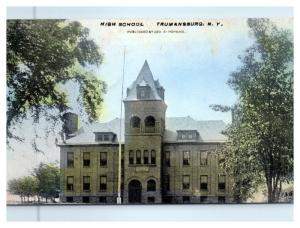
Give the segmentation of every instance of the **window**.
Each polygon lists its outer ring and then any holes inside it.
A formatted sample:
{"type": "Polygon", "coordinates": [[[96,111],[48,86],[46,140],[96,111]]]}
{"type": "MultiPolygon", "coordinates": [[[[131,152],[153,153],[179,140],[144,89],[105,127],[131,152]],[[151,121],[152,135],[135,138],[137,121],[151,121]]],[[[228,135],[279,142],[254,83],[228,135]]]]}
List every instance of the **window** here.
{"type": "Polygon", "coordinates": [[[134,128],[140,128],[140,118],[136,116],[135,116],[131,118],[130,123],[131,127],[134,128]]]}
{"type": "Polygon", "coordinates": [[[99,203],[107,203],[107,198],[103,196],[100,196],[99,199],[99,203]]]}
{"type": "Polygon", "coordinates": [[[109,135],[108,134],[104,134],[103,139],[104,137],[104,141],[109,141],[109,135]]]}
{"type": "Polygon", "coordinates": [[[149,180],[147,183],[147,191],[156,191],[156,184],[154,180],[149,180]]]}
{"type": "Polygon", "coordinates": [[[72,152],[67,152],[67,167],[74,167],[74,153],[72,152]]]}
{"type": "Polygon", "coordinates": [[[203,166],[207,165],[208,163],[208,153],[205,151],[201,151],[200,154],[200,165],[203,166]]]}
{"type": "Polygon", "coordinates": [[[152,116],[147,116],[145,119],[145,127],[155,127],[155,118],[152,116]]]}
{"type": "Polygon", "coordinates": [[[183,189],[184,190],[186,190],[190,188],[190,176],[189,175],[185,175],[184,174],[182,183],[183,189]]]}
{"type": "Polygon", "coordinates": [[[143,86],[138,86],[137,89],[137,98],[140,99],[149,98],[150,96],[150,87],[147,85],[143,86]]]}
{"type": "Polygon", "coordinates": [[[129,153],[129,164],[134,164],[134,151],[130,150],[129,153]]]}
{"type": "Polygon", "coordinates": [[[149,151],[148,150],[144,150],[144,164],[149,164],[149,151]]]}
{"type": "Polygon", "coordinates": [[[156,154],[155,150],[151,150],[151,164],[156,164],[156,154]]]}
{"type": "Polygon", "coordinates": [[[100,191],[106,191],[107,189],[107,177],[105,176],[100,176],[100,191]]]}
{"type": "Polygon", "coordinates": [[[170,191],[170,176],[169,175],[165,175],[165,189],[166,191],[170,191]]]}
{"type": "Polygon", "coordinates": [[[142,151],[138,150],[136,152],[136,164],[141,164],[141,152],[142,151]]]}
{"type": "Polygon", "coordinates": [[[186,137],[185,133],[182,134],[182,139],[185,139],[186,137]]]}
{"type": "Polygon", "coordinates": [[[208,198],[207,196],[201,196],[200,198],[200,202],[203,203],[207,203],[208,201],[207,202],[208,198]]]}
{"type": "Polygon", "coordinates": [[[86,167],[90,167],[90,152],[84,152],[83,155],[83,166],[86,167]]]}
{"type": "Polygon", "coordinates": [[[166,151],[165,154],[165,163],[167,167],[170,167],[170,151],[166,151]]]}
{"type": "Polygon", "coordinates": [[[208,190],[208,176],[206,175],[201,175],[200,178],[200,189],[203,190],[208,190]]]}
{"type": "Polygon", "coordinates": [[[226,199],[225,200],[225,196],[219,196],[218,199],[218,203],[225,203],[226,199]]]}
{"type": "Polygon", "coordinates": [[[107,166],[107,152],[100,152],[100,166],[107,166]]]}
{"type": "Polygon", "coordinates": [[[224,175],[219,175],[218,185],[218,189],[222,191],[224,191],[226,187],[226,176],[224,175]]]}
{"type": "Polygon", "coordinates": [[[193,139],[193,134],[189,134],[188,137],[189,139],[193,139]]]}
{"type": "Polygon", "coordinates": [[[96,141],[103,141],[103,134],[102,134],[96,133],[98,134],[95,134],[96,141]]]}
{"type": "Polygon", "coordinates": [[[188,196],[184,196],[182,197],[183,203],[190,203],[190,197],[188,196]]]}
{"type": "Polygon", "coordinates": [[[73,199],[73,197],[66,197],[66,202],[70,203],[74,202],[73,199]]]}
{"type": "Polygon", "coordinates": [[[74,177],[72,176],[67,176],[67,191],[73,191],[74,189],[74,177]]]}
{"type": "Polygon", "coordinates": [[[90,176],[84,176],[83,179],[83,190],[86,191],[90,191],[90,176]]]}
{"type": "Polygon", "coordinates": [[[88,196],[84,196],[83,198],[82,196],[82,202],[85,203],[89,203],[90,202],[90,198],[88,196]]]}
{"type": "Polygon", "coordinates": [[[155,203],[155,197],[148,197],[147,199],[148,203],[155,203]]]}
{"type": "Polygon", "coordinates": [[[190,165],[190,151],[184,151],[183,154],[183,165],[190,165]]]}

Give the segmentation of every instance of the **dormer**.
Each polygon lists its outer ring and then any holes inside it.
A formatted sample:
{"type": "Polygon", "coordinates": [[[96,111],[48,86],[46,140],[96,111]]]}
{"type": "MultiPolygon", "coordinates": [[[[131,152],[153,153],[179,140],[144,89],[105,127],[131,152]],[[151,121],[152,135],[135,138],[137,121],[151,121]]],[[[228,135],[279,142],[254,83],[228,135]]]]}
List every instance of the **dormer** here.
{"type": "Polygon", "coordinates": [[[137,84],[137,89],[136,87],[137,93],[137,99],[150,99],[151,88],[150,87],[147,83],[143,80],[141,83],[137,84]]]}
{"type": "Polygon", "coordinates": [[[106,142],[111,142],[109,143],[116,141],[116,134],[112,132],[94,132],[95,136],[95,141],[97,142],[101,142],[105,143],[106,142]]]}
{"type": "Polygon", "coordinates": [[[199,139],[199,132],[196,130],[177,130],[177,141],[198,141],[199,139]]]}

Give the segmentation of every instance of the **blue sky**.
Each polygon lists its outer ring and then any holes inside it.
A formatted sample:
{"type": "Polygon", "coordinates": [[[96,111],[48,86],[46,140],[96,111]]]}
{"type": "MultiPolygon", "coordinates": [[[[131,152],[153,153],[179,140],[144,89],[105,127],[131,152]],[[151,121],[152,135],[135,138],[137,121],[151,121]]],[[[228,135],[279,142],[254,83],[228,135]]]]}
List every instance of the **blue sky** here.
{"type": "MultiPolygon", "coordinates": [[[[248,35],[248,31],[246,23],[246,19],[234,20],[203,20],[206,21],[221,22],[225,25],[219,28],[197,27],[186,29],[184,34],[129,34],[125,33],[131,28],[108,27],[100,28],[99,24],[100,20],[93,21],[87,20],[81,22],[91,29],[91,36],[99,45],[104,55],[104,62],[97,71],[101,78],[108,83],[108,91],[105,97],[104,108],[104,112],[99,121],[107,121],[119,116],[119,105],[120,100],[123,56],[124,47],[126,46],[126,56],[124,90],[135,80],[145,60],[147,60],[155,79],[158,79],[165,88],[165,100],[168,106],[167,112],[167,116],[173,117],[178,116],[190,116],[196,119],[203,120],[221,119],[228,123],[231,121],[229,113],[219,113],[214,111],[209,108],[209,104],[221,104],[230,105],[234,104],[236,98],[234,93],[226,84],[230,73],[236,69],[239,64],[237,56],[243,52],[252,42],[248,35]]],[[[152,30],[156,30],[156,19],[144,21],[145,27],[152,30]]],[[[175,30],[182,30],[181,27],[175,30]]]]}

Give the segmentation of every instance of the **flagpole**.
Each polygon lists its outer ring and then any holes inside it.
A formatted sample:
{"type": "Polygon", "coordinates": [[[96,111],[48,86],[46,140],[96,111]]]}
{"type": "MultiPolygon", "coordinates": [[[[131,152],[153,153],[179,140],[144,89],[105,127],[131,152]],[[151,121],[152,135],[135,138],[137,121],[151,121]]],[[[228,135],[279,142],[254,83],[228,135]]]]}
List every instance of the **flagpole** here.
{"type": "Polygon", "coordinates": [[[123,58],[123,64],[122,81],[122,89],[121,93],[120,108],[120,118],[119,135],[119,152],[118,159],[119,157],[118,166],[118,191],[117,204],[121,204],[122,203],[121,196],[121,162],[122,150],[121,146],[122,130],[122,116],[123,98],[123,93],[124,81],[125,63],[125,57],[126,47],[124,47],[123,58]]]}

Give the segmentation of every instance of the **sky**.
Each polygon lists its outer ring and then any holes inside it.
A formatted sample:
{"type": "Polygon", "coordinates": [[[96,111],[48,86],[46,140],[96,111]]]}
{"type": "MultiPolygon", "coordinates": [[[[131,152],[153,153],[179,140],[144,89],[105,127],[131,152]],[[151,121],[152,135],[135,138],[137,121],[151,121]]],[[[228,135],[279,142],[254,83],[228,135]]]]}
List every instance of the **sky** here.
{"type": "MultiPolygon", "coordinates": [[[[90,28],[91,35],[98,44],[104,54],[104,62],[96,72],[108,85],[108,90],[104,100],[104,112],[99,121],[108,121],[120,115],[120,105],[111,105],[120,103],[122,80],[123,58],[123,52],[126,47],[125,62],[124,91],[135,80],[145,60],[147,60],[155,80],[158,79],[165,90],[165,101],[168,107],[166,116],[173,117],[190,116],[199,120],[224,120],[227,124],[231,121],[230,114],[218,113],[208,107],[212,104],[219,104],[230,105],[234,104],[236,98],[234,93],[226,84],[230,73],[236,69],[239,64],[237,56],[243,52],[252,42],[248,35],[248,30],[246,24],[246,19],[236,20],[211,20],[200,20],[206,22],[211,21],[215,23],[220,21],[224,27],[193,27],[189,29],[184,28],[184,33],[156,34],[130,34],[126,32],[132,28],[124,27],[100,27],[100,20],[89,20],[81,21],[84,26],[90,28]]],[[[156,21],[162,20],[143,20],[144,28],[134,28],[134,30],[141,30],[148,29],[154,31],[162,28],[156,27],[156,21]]],[[[200,21],[196,19],[189,19],[185,21],[200,21]]],[[[174,30],[183,30],[182,26],[174,30]]]]}
{"type": "MultiPolygon", "coordinates": [[[[204,19],[199,18],[177,19],[137,19],[129,22],[143,22],[144,27],[108,27],[100,26],[100,22],[106,22],[110,20],[79,20],[82,24],[90,29],[90,36],[99,46],[104,56],[104,61],[100,67],[92,69],[99,79],[103,80],[108,84],[107,91],[104,97],[103,112],[99,119],[100,122],[105,122],[120,116],[120,103],[122,83],[123,61],[123,53],[125,48],[124,83],[124,96],[126,96],[126,90],[136,78],[145,60],[147,60],[155,80],[159,80],[165,91],[165,101],[168,107],[166,117],[178,117],[189,116],[197,120],[222,120],[226,123],[230,123],[232,114],[216,112],[209,107],[212,104],[233,105],[237,99],[234,92],[226,83],[231,72],[236,71],[241,64],[237,56],[243,54],[244,50],[252,44],[253,40],[249,35],[246,18],[204,19]],[[157,27],[155,23],[159,21],[192,21],[211,22],[215,24],[219,22],[224,26],[179,28],[167,27],[157,27]],[[182,31],[185,33],[166,33],[138,34],[126,33],[130,30],[167,31],[171,30],[182,31]]],[[[8,166],[8,179],[28,174],[40,161],[49,162],[59,160],[59,148],[54,145],[55,135],[50,136],[47,140],[39,140],[41,148],[45,151],[45,155],[33,153],[30,144],[31,140],[28,136],[33,134],[30,120],[26,122],[16,130],[27,138],[25,143],[13,143],[14,151],[7,149],[8,166]]],[[[279,26],[286,27],[292,27],[291,19],[274,19],[279,26]]],[[[76,93],[77,87],[68,86],[68,90],[72,93],[76,93]]],[[[70,103],[76,106],[74,96],[70,98],[70,103]]],[[[128,21],[119,19],[110,21],[128,21]]],[[[47,123],[42,122],[41,126],[47,123]]]]}

